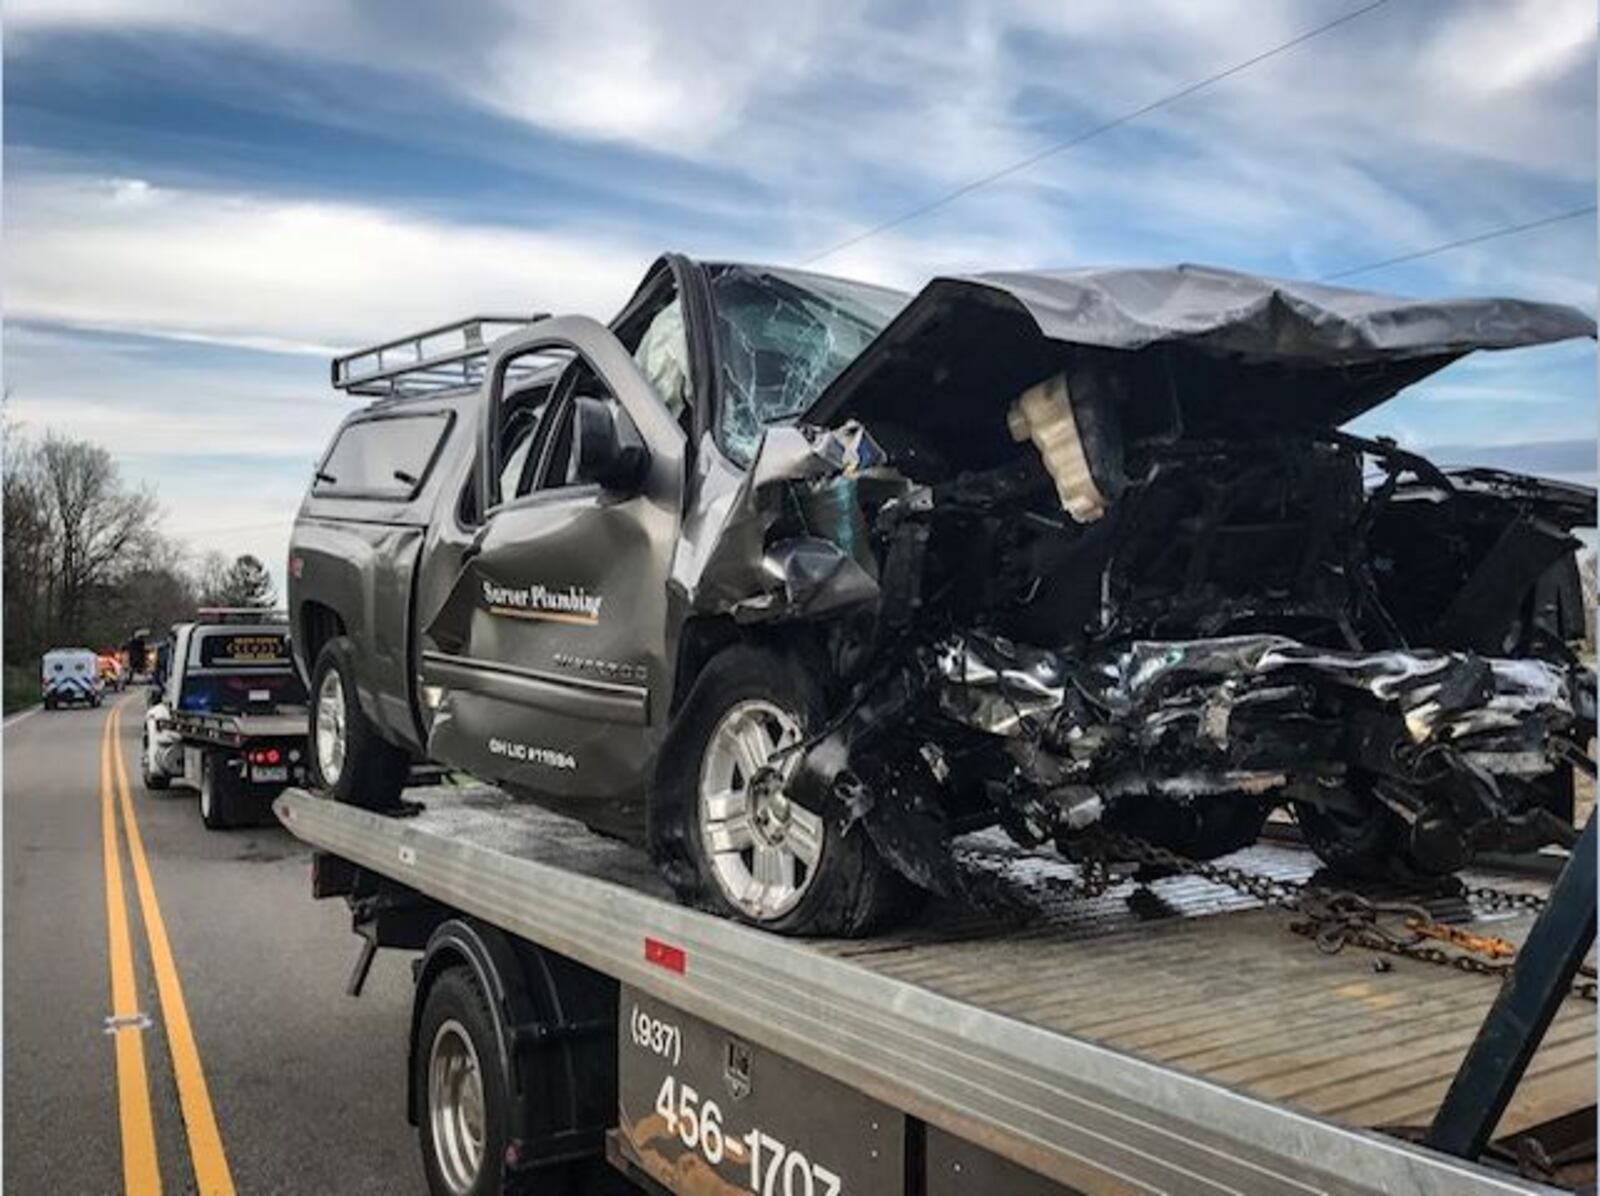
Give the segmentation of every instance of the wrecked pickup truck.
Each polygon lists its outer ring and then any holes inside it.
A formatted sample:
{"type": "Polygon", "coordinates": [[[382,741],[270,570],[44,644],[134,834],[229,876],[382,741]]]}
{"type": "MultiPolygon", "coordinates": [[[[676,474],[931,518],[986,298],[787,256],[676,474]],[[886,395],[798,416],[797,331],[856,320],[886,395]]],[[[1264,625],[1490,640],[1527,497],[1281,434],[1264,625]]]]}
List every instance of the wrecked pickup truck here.
{"type": "Polygon", "coordinates": [[[608,328],[584,317],[475,319],[336,359],[334,385],[376,401],[344,422],[316,474],[296,524],[289,561],[293,641],[312,684],[312,760],[321,783],[344,801],[393,806],[411,757],[426,756],[649,847],[682,899],[788,933],[861,933],[892,919],[922,892],[958,886],[951,837],[997,823],[1018,840],[1099,858],[1131,838],[1203,859],[1244,847],[1284,805],[1327,865],[1349,874],[1449,874],[1482,850],[1524,849],[1572,836],[1573,775],[1594,732],[1594,681],[1573,654],[1585,624],[1573,529],[1595,524],[1595,493],[1583,487],[1484,470],[1446,472],[1398,445],[1341,431],[1350,420],[1469,353],[1594,336],[1593,321],[1568,308],[1513,300],[1409,300],[1194,267],[987,275],[936,280],[915,297],[830,277],[666,256],[608,328]]]}

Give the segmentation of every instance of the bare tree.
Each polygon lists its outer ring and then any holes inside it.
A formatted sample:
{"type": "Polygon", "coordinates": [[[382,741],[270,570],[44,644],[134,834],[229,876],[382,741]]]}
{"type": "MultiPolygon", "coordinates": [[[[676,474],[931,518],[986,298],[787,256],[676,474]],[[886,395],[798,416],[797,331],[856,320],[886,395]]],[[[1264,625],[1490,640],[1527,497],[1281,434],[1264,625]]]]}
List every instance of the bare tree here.
{"type": "Polygon", "coordinates": [[[55,539],[54,591],[57,619],[62,634],[72,639],[84,633],[88,594],[134,562],[154,537],[158,507],[154,494],[146,488],[130,489],[123,482],[108,450],[92,444],[51,434],[37,447],[37,465],[55,539]]]}
{"type": "Polygon", "coordinates": [[[158,534],[156,501],[150,492],[125,485],[108,452],[88,443],[54,436],[37,443],[0,409],[0,433],[3,437],[3,523],[4,655],[7,672],[31,673],[38,653],[51,646],[74,643],[103,649],[121,643],[134,627],[162,628],[193,615],[197,594],[180,545],[158,534]]]}
{"type": "Polygon", "coordinates": [[[228,605],[225,596],[228,580],[229,562],[224,554],[216,550],[209,550],[202,555],[194,571],[194,586],[199,604],[203,606],[219,606],[228,605]]]}
{"type": "Polygon", "coordinates": [[[48,497],[43,490],[35,450],[8,416],[0,427],[3,438],[3,502],[3,525],[0,529],[0,550],[3,554],[4,650],[6,660],[16,662],[32,654],[45,636],[50,622],[49,593],[53,557],[48,497]]]}

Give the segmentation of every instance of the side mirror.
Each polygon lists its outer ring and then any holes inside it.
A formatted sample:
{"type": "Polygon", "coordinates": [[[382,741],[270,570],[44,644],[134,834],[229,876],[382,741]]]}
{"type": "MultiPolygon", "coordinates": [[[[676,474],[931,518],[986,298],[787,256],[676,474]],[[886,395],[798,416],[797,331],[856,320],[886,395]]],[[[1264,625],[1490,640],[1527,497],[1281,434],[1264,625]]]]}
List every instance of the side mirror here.
{"type": "Polygon", "coordinates": [[[573,452],[575,481],[596,483],[609,490],[627,491],[636,487],[643,478],[649,458],[642,440],[628,415],[615,401],[577,395],[574,400],[573,431],[573,452]]]}

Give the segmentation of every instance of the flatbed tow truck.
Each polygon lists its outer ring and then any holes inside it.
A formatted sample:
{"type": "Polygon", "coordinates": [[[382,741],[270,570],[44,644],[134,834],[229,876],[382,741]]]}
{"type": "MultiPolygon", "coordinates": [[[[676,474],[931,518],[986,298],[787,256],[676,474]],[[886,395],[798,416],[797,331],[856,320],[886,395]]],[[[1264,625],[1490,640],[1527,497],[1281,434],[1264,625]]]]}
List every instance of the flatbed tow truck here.
{"type": "Polygon", "coordinates": [[[177,627],[165,675],[151,695],[141,753],[145,787],[160,790],[177,781],[199,792],[202,818],[209,829],[223,829],[258,821],[283,788],[305,781],[307,708],[303,688],[287,657],[287,626],[281,613],[252,608],[202,608],[196,622],[177,627]]]}
{"type": "Polygon", "coordinates": [[[416,951],[409,1102],[431,1191],[759,1193],[763,1196],[1041,1196],[1064,1192],[1489,1194],[1594,1189],[1595,1014],[1589,957],[1595,929],[1595,832],[1592,820],[1555,879],[1473,871],[1456,890],[1425,896],[1367,891],[1371,900],[1412,902],[1453,941],[1413,940],[1401,955],[1346,946],[1325,917],[1307,938],[1285,928],[1310,908],[1311,853],[1271,841],[1199,870],[1110,877],[979,834],[959,844],[974,900],[935,903],[917,922],[889,936],[849,941],[788,940],[676,905],[641,851],[478,785],[408,790],[407,818],[378,814],[291,788],[275,804],[283,825],[315,849],[314,895],[346,897],[364,943],[348,988],[357,995],[378,948],[416,951]],[[1455,949],[1505,941],[1518,945],[1514,965],[1455,949]],[[487,1017],[478,1025],[460,994],[476,992],[487,1017]]]}

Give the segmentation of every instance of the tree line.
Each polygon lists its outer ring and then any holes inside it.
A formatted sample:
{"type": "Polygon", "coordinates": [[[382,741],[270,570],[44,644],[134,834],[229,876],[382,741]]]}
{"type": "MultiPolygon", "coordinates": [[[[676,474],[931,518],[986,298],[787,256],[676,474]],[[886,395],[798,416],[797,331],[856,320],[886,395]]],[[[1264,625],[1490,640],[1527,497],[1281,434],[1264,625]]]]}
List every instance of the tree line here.
{"type": "Polygon", "coordinates": [[[51,433],[35,440],[9,424],[4,431],[3,496],[3,650],[7,666],[34,668],[41,653],[52,646],[79,646],[105,650],[124,643],[134,628],[149,628],[158,635],[172,623],[192,618],[200,606],[272,606],[278,597],[270,575],[259,559],[246,554],[231,561],[214,551],[195,559],[181,543],[162,533],[160,508],[153,490],[124,480],[109,451],[91,442],[51,433]]]}

